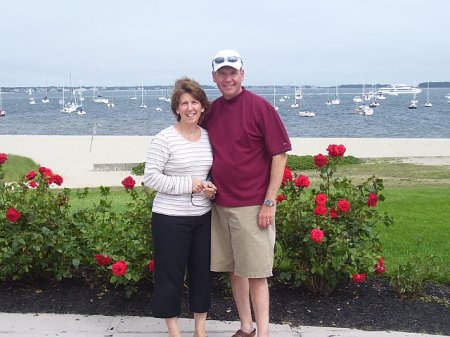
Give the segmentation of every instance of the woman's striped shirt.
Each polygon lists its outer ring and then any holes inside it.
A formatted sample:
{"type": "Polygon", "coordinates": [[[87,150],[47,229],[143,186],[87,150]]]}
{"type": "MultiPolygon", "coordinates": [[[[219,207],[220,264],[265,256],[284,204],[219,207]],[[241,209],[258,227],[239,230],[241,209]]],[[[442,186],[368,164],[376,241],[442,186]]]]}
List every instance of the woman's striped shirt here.
{"type": "Polygon", "coordinates": [[[192,179],[195,178],[206,182],[213,160],[212,149],[209,141],[209,137],[207,131],[200,127],[201,135],[199,140],[194,142],[187,140],[178,133],[174,126],[170,126],[157,134],[151,141],[147,157],[144,174],[144,184],[158,192],[153,202],[152,211],[161,214],[176,216],[195,216],[204,214],[211,209],[211,202],[201,193],[192,193],[192,179]]]}

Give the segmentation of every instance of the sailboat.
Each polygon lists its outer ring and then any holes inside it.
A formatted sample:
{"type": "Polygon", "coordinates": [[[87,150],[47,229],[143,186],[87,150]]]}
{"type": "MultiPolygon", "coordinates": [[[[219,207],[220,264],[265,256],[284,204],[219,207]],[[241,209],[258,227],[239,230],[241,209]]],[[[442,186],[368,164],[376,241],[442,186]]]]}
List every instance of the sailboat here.
{"type": "Polygon", "coordinates": [[[36,103],[35,99],[33,95],[33,91],[30,87],[28,91],[29,95],[29,104],[31,105],[35,105],[36,103]]]}
{"type": "Polygon", "coordinates": [[[141,89],[141,103],[140,108],[147,108],[147,106],[148,105],[144,104],[144,88],[142,84],[141,89]]]}
{"type": "Polygon", "coordinates": [[[428,81],[427,90],[427,101],[424,106],[427,107],[432,107],[432,104],[429,99],[429,83],[428,81]]]}
{"type": "Polygon", "coordinates": [[[0,117],[2,117],[6,116],[7,113],[6,110],[3,109],[2,96],[1,91],[1,87],[0,89],[0,117]]]}
{"type": "Polygon", "coordinates": [[[410,102],[410,106],[409,104],[408,109],[417,109],[417,105],[418,101],[416,98],[416,93],[414,93],[413,98],[410,102]]]}
{"type": "Polygon", "coordinates": [[[49,98],[48,97],[48,91],[47,76],[46,77],[46,84],[45,97],[41,99],[42,103],[44,103],[45,104],[50,102],[49,98]]]}
{"type": "Polygon", "coordinates": [[[338,94],[338,85],[336,85],[335,98],[334,97],[331,101],[331,105],[338,105],[340,104],[340,100],[338,94]]]}
{"type": "Polygon", "coordinates": [[[301,90],[297,89],[296,85],[295,87],[294,94],[294,103],[292,104],[291,105],[292,108],[298,108],[299,106],[298,102],[297,104],[297,100],[298,100],[302,99],[302,95],[301,90]]]}
{"type": "Polygon", "coordinates": [[[135,87],[134,89],[134,96],[129,98],[132,100],[137,100],[136,89],[135,87]]]}
{"type": "Polygon", "coordinates": [[[279,108],[277,107],[275,103],[276,99],[276,88],[274,84],[273,89],[273,106],[276,111],[278,111],[279,108]]]}
{"type": "Polygon", "coordinates": [[[101,95],[100,92],[101,91],[97,88],[95,88],[93,92],[93,101],[96,103],[101,103],[108,104],[109,100],[101,95]],[[95,94],[97,91],[97,95],[95,98],[95,94]]]}

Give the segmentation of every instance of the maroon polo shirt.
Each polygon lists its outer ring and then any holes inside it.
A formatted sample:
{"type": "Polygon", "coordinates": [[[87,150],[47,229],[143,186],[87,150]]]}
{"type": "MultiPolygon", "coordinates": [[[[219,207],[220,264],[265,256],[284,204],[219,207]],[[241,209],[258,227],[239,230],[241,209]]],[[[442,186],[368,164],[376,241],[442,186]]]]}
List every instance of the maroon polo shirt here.
{"type": "Polygon", "coordinates": [[[212,104],[211,109],[205,117],[203,124],[208,130],[213,150],[214,158],[211,171],[212,179],[218,190],[215,201],[219,205],[225,207],[234,207],[262,205],[269,182],[272,156],[291,150],[291,144],[284,126],[278,113],[268,101],[244,88],[240,94],[229,100],[222,97],[217,98],[212,104]]]}

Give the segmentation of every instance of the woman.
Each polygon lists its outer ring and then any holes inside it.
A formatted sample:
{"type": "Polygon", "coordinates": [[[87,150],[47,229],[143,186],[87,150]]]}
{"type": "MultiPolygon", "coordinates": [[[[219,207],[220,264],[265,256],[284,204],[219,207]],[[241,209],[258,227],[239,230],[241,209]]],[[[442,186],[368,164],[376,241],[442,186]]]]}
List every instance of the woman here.
{"type": "Polygon", "coordinates": [[[154,200],[152,210],[152,231],[155,253],[153,313],[155,317],[164,318],[168,329],[169,337],[180,337],[177,320],[179,316],[186,269],[189,293],[189,308],[194,313],[195,327],[194,337],[206,337],[205,326],[206,316],[210,306],[211,281],[210,276],[210,225],[211,199],[215,197],[216,188],[208,179],[213,157],[207,131],[198,125],[210,106],[205,92],[196,81],[188,78],[182,78],[176,81],[171,100],[171,109],[177,119],[177,123],[159,132],[151,142],[145,167],[144,183],[158,192],[154,200]]]}

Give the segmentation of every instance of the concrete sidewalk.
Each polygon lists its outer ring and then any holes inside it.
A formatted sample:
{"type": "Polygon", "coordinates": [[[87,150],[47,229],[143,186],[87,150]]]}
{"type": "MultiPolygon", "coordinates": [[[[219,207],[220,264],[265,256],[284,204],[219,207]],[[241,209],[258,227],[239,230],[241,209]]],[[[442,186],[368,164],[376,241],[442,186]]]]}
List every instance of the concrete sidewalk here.
{"type": "MultiPolygon", "coordinates": [[[[122,316],[98,316],[47,314],[22,314],[0,313],[0,337],[10,336],[21,337],[73,337],[77,336],[96,337],[167,337],[166,327],[163,320],[150,317],[122,316]]],[[[302,326],[298,327],[291,327],[286,324],[271,324],[270,328],[272,337],[384,337],[430,337],[436,335],[410,333],[390,331],[365,331],[353,329],[302,326]]],[[[207,320],[207,327],[208,337],[231,337],[239,327],[239,322],[231,322],[207,320]]],[[[193,319],[179,319],[179,324],[182,336],[191,337],[193,333],[193,319]]]]}

